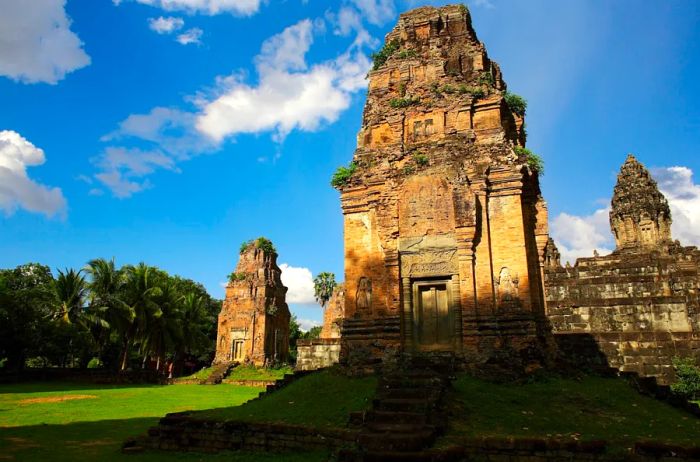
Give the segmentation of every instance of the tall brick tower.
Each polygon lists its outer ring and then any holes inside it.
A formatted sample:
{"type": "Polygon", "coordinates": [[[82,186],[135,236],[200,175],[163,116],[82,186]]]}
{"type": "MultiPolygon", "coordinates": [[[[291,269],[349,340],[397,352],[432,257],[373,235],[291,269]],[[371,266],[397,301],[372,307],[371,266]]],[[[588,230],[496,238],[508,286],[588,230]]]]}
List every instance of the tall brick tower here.
{"type": "Polygon", "coordinates": [[[369,89],[350,178],[339,185],[344,219],[345,266],[345,320],[342,328],[343,358],[363,357],[377,362],[388,349],[406,352],[451,352],[464,359],[462,364],[477,365],[502,359],[527,369],[543,363],[546,333],[544,313],[543,262],[548,237],[546,205],[541,196],[535,165],[525,149],[524,111],[508,98],[499,67],[488,58],[484,45],[477,39],[467,7],[454,5],[439,8],[423,7],[402,14],[397,25],[389,34],[369,76],[369,89]]]}
{"type": "Polygon", "coordinates": [[[645,247],[652,247],[671,242],[671,213],[667,200],[659,191],[657,185],[645,167],[630,153],[621,168],[614,191],[610,216],[610,225],[616,240],[617,250],[645,247]]]}

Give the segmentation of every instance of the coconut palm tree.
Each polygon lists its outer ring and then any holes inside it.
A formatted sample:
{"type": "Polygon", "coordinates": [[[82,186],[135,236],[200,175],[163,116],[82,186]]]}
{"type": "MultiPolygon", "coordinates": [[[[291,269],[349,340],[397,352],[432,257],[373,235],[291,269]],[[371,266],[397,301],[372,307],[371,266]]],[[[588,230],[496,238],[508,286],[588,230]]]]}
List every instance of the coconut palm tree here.
{"type": "Polygon", "coordinates": [[[114,332],[123,337],[133,320],[135,315],[133,310],[122,300],[124,287],[126,280],[124,270],[116,268],[114,259],[108,261],[103,258],[90,260],[84,269],[90,278],[89,286],[89,304],[88,311],[97,322],[93,324],[93,332],[99,345],[103,348],[109,339],[110,333],[114,332]]]}
{"type": "Polygon", "coordinates": [[[66,269],[65,272],[58,269],[58,276],[53,283],[53,290],[57,309],[55,313],[55,317],[68,324],[84,321],[85,308],[84,304],[87,290],[87,282],[82,274],[82,270],[66,269]]]}
{"type": "Polygon", "coordinates": [[[333,273],[327,272],[321,272],[313,279],[315,296],[316,301],[324,308],[332,296],[333,291],[336,286],[335,277],[333,273]]]}
{"type": "Polygon", "coordinates": [[[151,317],[147,325],[147,329],[141,333],[141,353],[145,356],[151,355],[156,358],[156,369],[159,370],[168,350],[172,350],[183,338],[182,332],[180,307],[183,297],[179,294],[173,281],[165,275],[165,280],[160,283],[160,293],[155,296],[154,300],[158,305],[161,314],[151,317]]]}

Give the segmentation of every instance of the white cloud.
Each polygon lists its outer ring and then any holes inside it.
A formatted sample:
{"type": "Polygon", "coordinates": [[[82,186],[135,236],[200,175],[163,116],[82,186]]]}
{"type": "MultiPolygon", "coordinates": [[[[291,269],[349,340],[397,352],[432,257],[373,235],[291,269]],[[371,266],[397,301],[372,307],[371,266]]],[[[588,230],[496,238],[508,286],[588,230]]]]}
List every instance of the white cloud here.
{"type": "Polygon", "coordinates": [[[651,171],[659,186],[660,191],[667,197],[671,209],[672,217],[672,234],[674,239],[680,240],[683,245],[693,245],[700,246],[700,185],[693,183],[693,171],[686,167],[678,166],[663,168],[656,168],[651,171]]]}
{"type": "Polygon", "coordinates": [[[311,328],[321,326],[321,323],[317,321],[309,319],[299,319],[297,321],[301,330],[305,332],[308,332],[311,328]]]}
{"type": "Polygon", "coordinates": [[[159,34],[170,34],[176,31],[181,29],[184,25],[184,21],[182,18],[174,17],[165,17],[161,16],[157,18],[149,18],[149,28],[159,34]]]}
{"type": "Polygon", "coordinates": [[[150,181],[142,178],[158,169],[164,169],[179,172],[174,159],[170,156],[158,150],[146,151],[135,148],[127,148],[110,146],[97,158],[93,160],[101,171],[94,175],[96,179],[109,188],[116,197],[125,198],[151,187],[150,181]]]}
{"type": "MultiPolygon", "coordinates": [[[[213,15],[224,13],[230,13],[235,15],[248,16],[252,15],[258,12],[261,4],[261,0],[133,0],[139,3],[161,8],[167,11],[184,11],[190,13],[199,13],[213,15]]],[[[112,0],[115,5],[121,4],[123,0],[112,0]]]]}
{"type": "Polygon", "coordinates": [[[191,28],[183,33],[178,35],[176,39],[177,42],[183,45],[194,44],[201,44],[201,38],[203,34],[202,29],[198,28],[191,28]]]}
{"type": "Polygon", "coordinates": [[[65,0],[38,0],[24,1],[0,0],[0,75],[25,83],[36,83],[41,82],[54,84],[63,79],[66,74],[86,66],[90,64],[90,58],[83,49],[83,44],[77,35],[70,30],[71,22],[65,12],[65,0]]]}
{"type": "Polygon", "coordinates": [[[288,289],[286,296],[287,303],[304,304],[312,304],[316,303],[314,293],[314,289],[312,273],[308,268],[291,266],[286,263],[282,263],[279,268],[282,270],[281,277],[282,282],[288,289]]]}
{"type": "Polygon", "coordinates": [[[313,41],[313,23],[306,19],[286,29],[263,44],[261,53],[256,60],[260,83],[256,86],[247,85],[238,75],[220,79],[219,96],[204,105],[202,113],[198,118],[196,125],[201,132],[218,141],[235,134],[273,131],[276,139],[280,140],[293,130],[314,131],[319,129],[323,123],[333,123],[349,105],[352,94],[366,86],[365,76],[371,63],[354,43],[346,52],[335,59],[311,66],[306,63],[305,56],[313,41]]]}
{"type": "Polygon", "coordinates": [[[31,212],[42,213],[48,217],[52,217],[58,214],[65,215],[66,209],[66,201],[62,193],[61,189],[48,187],[34,181],[28,176],[26,171],[27,167],[42,165],[45,161],[44,151],[36,147],[18,133],[13,131],[3,130],[0,134],[0,209],[4,210],[7,215],[11,215],[20,207],[31,212]]]}
{"type": "Polygon", "coordinates": [[[347,36],[354,30],[362,30],[362,20],[356,9],[349,7],[342,7],[337,14],[331,14],[329,19],[334,23],[334,34],[343,36],[347,36]]]}
{"type": "Polygon", "coordinates": [[[393,0],[352,0],[352,2],[366,19],[370,23],[376,25],[382,25],[395,17],[396,13],[394,2],[393,0]]]}
{"type": "Polygon", "coordinates": [[[595,249],[602,255],[610,253],[614,247],[614,243],[609,224],[609,208],[597,209],[592,215],[582,216],[572,215],[565,213],[561,213],[551,222],[550,232],[560,251],[563,263],[568,261],[573,265],[578,257],[592,257],[595,249]]]}

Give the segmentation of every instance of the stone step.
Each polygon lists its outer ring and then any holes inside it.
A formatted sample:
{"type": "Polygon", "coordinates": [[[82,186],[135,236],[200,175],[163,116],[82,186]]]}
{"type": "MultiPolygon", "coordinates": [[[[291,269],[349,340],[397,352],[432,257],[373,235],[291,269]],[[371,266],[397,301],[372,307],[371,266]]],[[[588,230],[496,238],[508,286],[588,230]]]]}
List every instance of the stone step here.
{"type": "Polygon", "coordinates": [[[417,451],[422,449],[433,443],[436,435],[432,432],[427,430],[410,433],[376,433],[364,432],[359,435],[358,440],[359,444],[366,450],[395,451],[417,451]]]}
{"type": "Polygon", "coordinates": [[[404,398],[387,398],[383,399],[374,399],[374,409],[382,411],[416,412],[420,412],[425,413],[430,411],[434,405],[434,403],[426,399],[404,398]]]}
{"type": "Polygon", "coordinates": [[[422,398],[432,401],[438,401],[442,394],[442,390],[435,388],[421,388],[415,387],[413,388],[382,388],[377,392],[376,397],[380,399],[392,399],[399,398],[403,399],[422,398]]]}
{"type": "Polygon", "coordinates": [[[429,432],[433,434],[437,432],[436,427],[422,423],[400,423],[392,422],[394,423],[376,422],[368,422],[365,426],[366,429],[371,432],[381,433],[402,434],[414,434],[424,432],[429,432]]]}
{"type": "Polygon", "coordinates": [[[366,412],[365,421],[369,423],[413,423],[421,425],[427,424],[430,420],[428,414],[421,412],[412,412],[390,411],[373,410],[366,412]]]}

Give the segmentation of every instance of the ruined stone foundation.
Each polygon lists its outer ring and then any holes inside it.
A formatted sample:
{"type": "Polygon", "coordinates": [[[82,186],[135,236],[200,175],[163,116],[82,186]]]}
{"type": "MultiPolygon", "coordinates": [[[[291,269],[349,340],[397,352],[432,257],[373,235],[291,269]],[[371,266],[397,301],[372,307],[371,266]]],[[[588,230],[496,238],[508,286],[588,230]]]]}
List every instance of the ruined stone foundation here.
{"type": "Polygon", "coordinates": [[[226,287],[226,295],[218,320],[217,347],[214,364],[234,361],[251,363],[261,366],[288,359],[290,313],[285,300],[287,289],[282,283],[280,277],[281,271],[276,262],[277,255],[270,251],[266,252],[256,245],[256,241],[251,241],[241,253],[239,262],[226,287]]]}
{"type": "Polygon", "coordinates": [[[334,290],[332,295],[324,309],[324,320],[319,339],[306,339],[297,341],[297,359],[296,368],[299,370],[313,370],[328,367],[339,362],[341,341],[340,338],[340,327],[344,317],[345,293],[343,284],[339,284],[334,290]]]}
{"type": "Polygon", "coordinates": [[[630,155],[622,167],[615,187],[610,215],[611,228],[616,238],[617,249],[609,255],[577,259],[575,266],[561,267],[554,242],[548,245],[550,257],[546,272],[547,312],[562,352],[578,365],[610,366],[645,376],[655,376],[664,384],[674,379],[672,364],[673,357],[695,357],[700,363],[700,251],[694,247],[684,247],[670,239],[671,216],[668,203],[645,167],[630,155]]]}
{"type": "Polygon", "coordinates": [[[529,167],[527,153],[517,148],[525,145],[524,113],[511,109],[505,99],[506,85],[497,64],[491,61],[472,27],[468,10],[464,6],[422,7],[401,15],[398,24],[386,37],[386,62],[375,61],[375,69],[369,73],[369,89],[354,158],[355,172],[340,189],[344,223],[345,265],[345,318],[341,327],[342,361],[372,363],[393,352],[456,354],[467,367],[501,362],[514,370],[529,370],[543,366],[549,356],[544,305],[543,266],[544,250],[548,239],[546,205],[540,194],[537,171],[529,167]]]}

